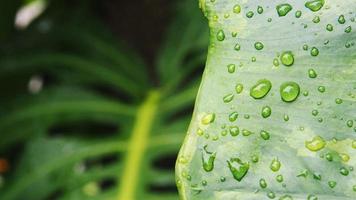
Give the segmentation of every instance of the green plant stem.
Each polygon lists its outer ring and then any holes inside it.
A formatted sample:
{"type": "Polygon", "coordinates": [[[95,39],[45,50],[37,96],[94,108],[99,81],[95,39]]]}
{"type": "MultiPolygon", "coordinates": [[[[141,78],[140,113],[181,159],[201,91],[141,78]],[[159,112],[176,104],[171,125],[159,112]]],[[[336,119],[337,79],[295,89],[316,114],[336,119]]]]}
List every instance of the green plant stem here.
{"type": "Polygon", "coordinates": [[[135,200],[135,190],[138,180],[139,172],[143,156],[148,145],[149,136],[150,132],[158,106],[158,102],[161,94],[157,91],[151,91],[146,99],[140,107],[137,113],[136,120],[133,129],[132,136],[129,141],[128,146],[128,150],[126,156],[126,160],[122,174],[120,182],[119,191],[117,199],[120,200],[135,200]]]}

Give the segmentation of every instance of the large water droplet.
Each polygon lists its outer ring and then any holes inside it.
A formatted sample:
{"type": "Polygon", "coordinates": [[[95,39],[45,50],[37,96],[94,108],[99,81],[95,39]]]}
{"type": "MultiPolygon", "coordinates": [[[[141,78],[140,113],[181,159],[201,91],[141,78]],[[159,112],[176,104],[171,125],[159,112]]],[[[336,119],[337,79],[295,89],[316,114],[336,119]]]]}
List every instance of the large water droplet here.
{"type": "Polygon", "coordinates": [[[281,4],[276,6],[277,12],[280,17],[285,16],[292,10],[292,6],[291,5],[286,3],[287,4],[281,4]]]}
{"type": "Polygon", "coordinates": [[[299,95],[300,91],[300,88],[298,84],[294,82],[284,82],[280,87],[280,94],[283,101],[288,102],[292,102],[296,100],[299,95]]]}
{"type": "Polygon", "coordinates": [[[312,1],[308,1],[305,3],[305,7],[306,7],[312,11],[315,12],[319,11],[323,6],[325,2],[324,0],[310,0],[312,1]]]}
{"type": "Polygon", "coordinates": [[[292,66],[294,62],[294,57],[291,51],[285,51],[287,52],[283,52],[280,58],[282,64],[286,66],[292,66]]]}
{"type": "Polygon", "coordinates": [[[204,152],[203,150],[202,157],[203,169],[207,172],[209,172],[213,170],[214,168],[214,163],[216,156],[216,152],[209,152],[207,149],[207,145],[204,146],[204,152]]]}
{"type": "Polygon", "coordinates": [[[229,168],[234,178],[235,179],[240,182],[245,176],[247,173],[249,169],[249,164],[247,161],[246,163],[242,161],[238,158],[231,158],[231,159],[227,161],[228,165],[229,168]]]}
{"type": "Polygon", "coordinates": [[[315,152],[320,150],[324,148],[326,144],[325,140],[320,136],[315,136],[312,140],[308,141],[305,142],[305,147],[311,151],[315,152]]]}
{"type": "Polygon", "coordinates": [[[259,80],[250,90],[250,96],[254,98],[255,99],[260,99],[267,95],[271,88],[272,86],[272,84],[269,80],[265,79],[261,79],[263,80],[259,80]]]}

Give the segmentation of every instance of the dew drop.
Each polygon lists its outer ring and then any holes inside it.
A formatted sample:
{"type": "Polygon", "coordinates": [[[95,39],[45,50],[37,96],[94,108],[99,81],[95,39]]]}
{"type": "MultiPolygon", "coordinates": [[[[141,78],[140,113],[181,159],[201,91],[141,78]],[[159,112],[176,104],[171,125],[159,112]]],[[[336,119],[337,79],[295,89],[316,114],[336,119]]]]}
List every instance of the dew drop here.
{"type": "Polygon", "coordinates": [[[303,50],[306,51],[307,51],[309,47],[307,46],[309,45],[305,44],[303,46],[303,50]]]}
{"type": "Polygon", "coordinates": [[[280,174],[276,176],[276,181],[279,182],[283,182],[284,178],[283,179],[283,175],[280,174]]]}
{"type": "Polygon", "coordinates": [[[314,110],[316,109],[312,110],[312,114],[313,116],[317,116],[319,112],[317,111],[319,110],[314,110]]]}
{"type": "Polygon", "coordinates": [[[349,27],[346,27],[344,31],[346,32],[344,33],[350,33],[352,31],[352,27],[351,26],[347,26],[349,27]]]}
{"type": "Polygon", "coordinates": [[[281,58],[280,59],[282,64],[286,66],[292,66],[294,63],[294,57],[291,51],[285,51],[287,52],[283,52],[281,55],[281,58]]]}
{"type": "Polygon", "coordinates": [[[296,100],[299,95],[300,91],[300,88],[298,84],[294,82],[284,82],[280,87],[280,91],[281,99],[286,102],[292,102],[296,100]]]}
{"type": "Polygon", "coordinates": [[[314,195],[308,195],[307,200],[318,200],[318,197],[314,195]]]}
{"type": "Polygon", "coordinates": [[[243,85],[239,83],[237,85],[236,83],[235,90],[238,95],[239,94],[243,91],[243,85]]]}
{"type": "Polygon", "coordinates": [[[346,123],[347,126],[351,128],[353,125],[353,120],[348,120],[346,123]]]}
{"type": "Polygon", "coordinates": [[[264,47],[263,43],[259,42],[256,42],[254,45],[255,49],[258,50],[262,50],[264,47]]]}
{"type": "Polygon", "coordinates": [[[316,12],[320,10],[323,6],[325,2],[324,0],[310,0],[312,1],[308,1],[305,3],[305,7],[309,9],[314,12],[316,12]]]}
{"type": "Polygon", "coordinates": [[[235,72],[235,68],[236,68],[235,64],[229,64],[228,66],[227,64],[227,69],[229,73],[234,73],[235,72]]]}
{"type": "Polygon", "coordinates": [[[267,197],[271,199],[274,199],[276,196],[274,192],[271,191],[267,193],[267,197]]]}
{"type": "Polygon", "coordinates": [[[254,133],[246,129],[243,129],[242,132],[243,137],[244,136],[248,136],[254,133]]]}
{"type": "Polygon", "coordinates": [[[326,30],[331,32],[332,30],[333,32],[333,26],[331,24],[327,24],[326,29],[326,30]]]}
{"type": "Polygon", "coordinates": [[[223,97],[223,101],[224,103],[228,103],[232,101],[234,97],[234,95],[232,94],[227,94],[227,95],[223,97]]]}
{"type": "Polygon", "coordinates": [[[324,93],[326,90],[325,86],[319,86],[318,89],[319,92],[324,93]]]}
{"type": "Polygon", "coordinates": [[[313,69],[309,69],[308,72],[309,78],[316,78],[317,76],[317,74],[315,70],[313,69]]]}
{"type": "Polygon", "coordinates": [[[233,7],[233,11],[235,14],[239,14],[241,11],[241,6],[237,4],[233,7]]]}
{"type": "Polygon", "coordinates": [[[316,47],[312,47],[311,51],[310,52],[311,56],[315,56],[314,57],[319,55],[319,51],[316,47]]]}
{"type": "Polygon", "coordinates": [[[267,106],[264,106],[262,109],[262,110],[261,114],[263,118],[268,118],[271,114],[272,112],[271,107],[267,106]]]}
{"type": "Polygon", "coordinates": [[[224,41],[225,37],[225,34],[223,30],[219,30],[217,33],[216,37],[218,41],[224,41]]]}
{"type": "Polygon", "coordinates": [[[344,24],[346,21],[344,15],[340,15],[338,19],[338,21],[340,24],[344,24]]]}
{"type": "Polygon", "coordinates": [[[264,189],[265,188],[267,187],[267,183],[265,179],[261,178],[259,181],[259,183],[260,187],[264,189]]]}
{"type": "Polygon", "coordinates": [[[334,188],[335,187],[337,183],[334,181],[328,181],[328,184],[330,188],[334,188]]]}
{"type": "Polygon", "coordinates": [[[234,47],[235,52],[236,51],[240,51],[241,47],[239,44],[236,44],[234,47]]]}
{"type": "Polygon", "coordinates": [[[201,182],[203,186],[206,186],[207,185],[207,181],[205,180],[204,180],[201,182]]]}
{"type": "Polygon", "coordinates": [[[236,120],[238,117],[238,113],[236,112],[232,112],[229,116],[229,121],[232,122],[236,121],[236,120]]]}
{"type": "Polygon", "coordinates": [[[320,150],[324,148],[326,144],[325,140],[320,136],[315,136],[312,140],[308,141],[305,141],[305,147],[311,151],[315,152],[320,150]]]}
{"type": "Polygon", "coordinates": [[[201,124],[207,125],[213,122],[214,122],[215,118],[215,114],[213,113],[209,113],[211,114],[208,114],[203,117],[201,122],[203,123],[201,124]]]}
{"type": "Polygon", "coordinates": [[[279,65],[279,61],[276,57],[274,60],[273,58],[273,65],[276,67],[280,66],[279,65]]]}
{"type": "Polygon", "coordinates": [[[326,160],[331,161],[329,162],[333,161],[333,157],[331,153],[327,153],[325,156],[326,160]]]}
{"type": "Polygon", "coordinates": [[[343,102],[344,101],[340,98],[336,98],[335,101],[336,104],[342,104],[343,102]]]}
{"type": "Polygon", "coordinates": [[[265,79],[260,79],[250,90],[250,96],[254,98],[255,99],[260,99],[266,96],[270,90],[272,86],[272,84],[269,80],[265,79]]]}
{"type": "Polygon", "coordinates": [[[348,168],[347,170],[345,167],[341,167],[339,171],[341,175],[346,176],[349,174],[348,168]]]}
{"type": "Polygon", "coordinates": [[[239,127],[235,126],[231,126],[229,129],[229,131],[230,135],[234,137],[238,135],[239,133],[239,127]]]}
{"type": "Polygon", "coordinates": [[[203,149],[202,156],[203,169],[207,172],[211,172],[214,168],[214,163],[216,156],[216,152],[209,152],[207,149],[207,145],[205,145],[203,149]]]}
{"type": "Polygon", "coordinates": [[[244,178],[247,173],[249,169],[249,164],[248,162],[246,163],[241,160],[238,158],[231,158],[231,159],[227,161],[229,169],[233,176],[235,180],[239,181],[239,182],[244,178]]]}
{"type": "Polygon", "coordinates": [[[263,7],[259,6],[258,5],[257,12],[258,14],[262,14],[263,12],[263,7]]]}
{"type": "Polygon", "coordinates": [[[293,200],[293,198],[289,195],[284,195],[280,197],[279,200],[293,200]]]}
{"type": "Polygon", "coordinates": [[[251,159],[253,161],[251,162],[257,163],[259,161],[259,157],[257,155],[253,155],[251,159]]]}
{"type": "Polygon", "coordinates": [[[281,164],[279,160],[277,159],[273,159],[270,165],[270,169],[274,172],[280,171],[279,170],[281,166],[281,164]]]}
{"type": "Polygon", "coordinates": [[[270,138],[270,133],[264,130],[261,130],[260,133],[261,138],[263,138],[265,140],[269,140],[270,138]]]}
{"type": "Polygon", "coordinates": [[[319,23],[320,21],[320,17],[319,16],[315,16],[312,21],[314,22],[312,23],[319,23]]]}
{"type": "Polygon", "coordinates": [[[286,3],[287,4],[281,4],[276,6],[276,8],[277,12],[280,17],[285,16],[292,10],[292,6],[291,5],[286,3]]]}
{"type": "Polygon", "coordinates": [[[252,18],[254,16],[254,12],[252,11],[248,11],[246,14],[247,19],[248,18],[252,18]]]}
{"type": "Polygon", "coordinates": [[[204,133],[202,129],[198,128],[196,133],[198,134],[196,135],[202,136],[204,133]]]}
{"type": "Polygon", "coordinates": [[[302,11],[299,10],[295,12],[295,16],[296,18],[300,18],[302,14],[302,11]]]}

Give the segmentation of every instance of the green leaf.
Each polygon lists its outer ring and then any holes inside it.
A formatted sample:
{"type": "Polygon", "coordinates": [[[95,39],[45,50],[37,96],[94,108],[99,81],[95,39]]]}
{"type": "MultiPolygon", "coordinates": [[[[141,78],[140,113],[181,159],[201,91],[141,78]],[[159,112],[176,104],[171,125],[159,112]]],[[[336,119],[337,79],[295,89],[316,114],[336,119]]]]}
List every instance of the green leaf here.
{"type": "Polygon", "coordinates": [[[356,43],[355,21],[356,1],[326,1],[322,0],[304,1],[291,0],[285,1],[237,1],[219,0],[215,1],[201,0],[200,4],[209,21],[210,37],[209,53],[192,120],[185,140],[176,163],[176,177],[181,199],[233,199],[246,200],[279,199],[335,199],[350,200],[356,198],[356,125],[356,43]],[[333,26],[333,31],[327,30],[328,23],[333,26]]]}

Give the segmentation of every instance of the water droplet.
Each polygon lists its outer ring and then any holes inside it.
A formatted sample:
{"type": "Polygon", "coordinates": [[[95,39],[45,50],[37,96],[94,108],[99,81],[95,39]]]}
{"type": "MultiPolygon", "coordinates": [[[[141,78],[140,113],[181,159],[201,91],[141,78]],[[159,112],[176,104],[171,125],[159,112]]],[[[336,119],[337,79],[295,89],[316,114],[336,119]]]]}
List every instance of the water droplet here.
{"type": "Polygon", "coordinates": [[[214,122],[215,118],[215,114],[213,113],[209,113],[211,114],[208,114],[203,117],[201,122],[203,123],[201,124],[207,125],[213,122],[214,122]]]}
{"type": "Polygon", "coordinates": [[[216,37],[218,41],[224,41],[225,37],[225,34],[223,30],[219,30],[217,33],[216,37]]]}
{"type": "Polygon", "coordinates": [[[280,197],[279,200],[293,200],[293,198],[289,195],[284,195],[280,197]]]}
{"type": "Polygon", "coordinates": [[[351,128],[353,125],[353,120],[348,120],[346,123],[347,126],[351,128]]]}
{"type": "Polygon", "coordinates": [[[315,16],[312,21],[314,22],[312,23],[319,23],[320,21],[320,17],[319,16],[315,16]]]}
{"type": "Polygon", "coordinates": [[[223,101],[224,103],[228,103],[232,101],[234,97],[234,94],[227,94],[227,95],[223,97],[223,101]]]}
{"type": "Polygon", "coordinates": [[[237,32],[235,31],[234,31],[231,33],[232,37],[236,37],[237,36],[237,32]]]}
{"type": "Polygon", "coordinates": [[[241,11],[241,6],[237,4],[233,7],[233,12],[237,14],[239,14],[241,11]]]}
{"type": "Polygon", "coordinates": [[[270,90],[272,86],[272,84],[269,80],[265,79],[260,79],[250,90],[250,96],[254,98],[255,99],[260,99],[266,96],[270,90]]]}
{"type": "Polygon", "coordinates": [[[202,183],[203,186],[206,186],[207,185],[207,181],[205,180],[203,180],[202,183]]]}
{"type": "Polygon", "coordinates": [[[237,136],[239,133],[239,127],[235,126],[231,126],[229,129],[230,135],[233,136],[237,136]]]}
{"type": "Polygon", "coordinates": [[[227,161],[228,165],[229,168],[234,178],[235,179],[240,182],[244,177],[247,173],[249,169],[249,164],[248,162],[246,163],[242,161],[238,158],[231,158],[231,159],[227,161]]]}
{"type": "Polygon", "coordinates": [[[327,24],[326,29],[328,31],[333,31],[333,26],[331,24],[327,24]]]}
{"type": "Polygon", "coordinates": [[[261,129],[260,136],[265,140],[269,140],[270,138],[270,133],[266,131],[262,130],[261,129]]]}
{"type": "Polygon", "coordinates": [[[276,196],[274,192],[271,191],[267,193],[267,197],[271,199],[274,199],[276,196]]]}
{"type": "Polygon", "coordinates": [[[329,162],[333,161],[333,157],[331,153],[327,153],[325,156],[326,160],[331,161],[329,162]]]}
{"type": "Polygon", "coordinates": [[[326,90],[325,86],[319,86],[318,89],[319,92],[324,93],[326,90]]]}
{"type": "Polygon", "coordinates": [[[214,163],[216,156],[216,152],[209,152],[207,149],[207,145],[205,145],[203,149],[202,156],[203,169],[207,172],[211,172],[214,168],[214,163]]]}
{"type": "Polygon", "coordinates": [[[267,183],[266,183],[265,179],[261,178],[259,181],[259,184],[262,189],[263,187],[263,189],[267,187],[267,183]]]}
{"type": "Polygon", "coordinates": [[[309,47],[307,46],[309,45],[305,44],[303,46],[303,50],[307,51],[309,47]]]}
{"type": "Polygon", "coordinates": [[[310,0],[312,1],[308,1],[305,3],[305,7],[306,7],[312,11],[315,12],[319,11],[323,6],[325,2],[324,0],[310,0]]]}
{"type": "Polygon", "coordinates": [[[220,134],[223,136],[226,136],[227,134],[227,130],[222,130],[220,134]]]}
{"type": "Polygon", "coordinates": [[[226,180],[226,178],[222,176],[221,178],[220,176],[220,181],[223,182],[227,181],[226,180]]]}
{"type": "Polygon", "coordinates": [[[349,155],[344,153],[340,153],[339,155],[342,161],[344,162],[348,162],[350,160],[350,156],[349,155]]]}
{"type": "Polygon", "coordinates": [[[295,16],[296,18],[300,18],[302,14],[302,11],[299,10],[295,12],[295,16]]]}
{"type": "Polygon", "coordinates": [[[336,104],[340,104],[344,102],[343,101],[341,98],[336,98],[335,101],[336,104]]]}
{"type": "Polygon", "coordinates": [[[262,50],[264,47],[263,43],[259,42],[256,42],[254,45],[255,49],[258,50],[262,50]]]}
{"type": "Polygon", "coordinates": [[[257,10],[258,14],[262,14],[263,12],[263,8],[260,6],[258,6],[257,10]]]}
{"type": "Polygon", "coordinates": [[[308,176],[309,172],[308,170],[304,170],[298,174],[297,177],[302,177],[306,178],[308,176]]]}
{"type": "Polygon", "coordinates": [[[254,55],[251,59],[252,62],[256,62],[256,57],[254,55]]]}
{"type": "Polygon", "coordinates": [[[281,58],[280,59],[282,64],[286,66],[292,66],[294,63],[294,57],[291,51],[285,51],[287,52],[283,52],[281,55],[281,58]]]}
{"type": "Polygon", "coordinates": [[[319,55],[319,51],[316,47],[312,47],[311,51],[310,52],[311,56],[315,56],[314,57],[319,55]]]}
{"type": "Polygon", "coordinates": [[[339,171],[341,175],[347,176],[349,173],[348,169],[344,168],[346,167],[341,167],[339,171]]]}
{"type": "Polygon", "coordinates": [[[241,48],[242,47],[238,44],[237,43],[234,47],[235,52],[236,51],[239,51],[241,48]]]}
{"type": "Polygon", "coordinates": [[[321,174],[314,172],[313,174],[313,178],[316,180],[321,180],[321,174]]]}
{"type": "Polygon", "coordinates": [[[277,8],[277,12],[280,17],[285,16],[292,10],[292,6],[289,4],[279,4],[281,5],[277,5],[276,10],[277,8]]]}
{"type": "Polygon", "coordinates": [[[340,24],[344,24],[346,21],[344,15],[340,15],[338,19],[338,21],[340,24]]]}
{"type": "Polygon", "coordinates": [[[300,88],[298,84],[294,82],[284,82],[280,87],[280,91],[281,99],[286,102],[292,102],[296,100],[299,95],[300,91],[300,88]]]}
{"type": "Polygon", "coordinates": [[[254,16],[254,12],[252,11],[248,11],[246,14],[247,19],[248,18],[252,18],[254,16]]]}
{"type": "Polygon", "coordinates": [[[257,163],[259,161],[259,157],[257,155],[253,155],[251,159],[253,161],[251,162],[257,163]]]}
{"type": "Polygon", "coordinates": [[[261,114],[263,118],[268,118],[271,114],[272,112],[271,107],[267,106],[264,106],[262,109],[262,110],[261,114]]]}
{"type": "Polygon", "coordinates": [[[273,159],[270,165],[270,169],[274,172],[280,171],[279,170],[281,166],[281,164],[279,160],[278,161],[278,157],[277,159],[273,159]]]}
{"type": "Polygon", "coordinates": [[[319,112],[317,111],[319,110],[314,110],[316,109],[312,110],[312,114],[313,116],[317,116],[319,112]]]}
{"type": "Polygon", "coordinates": [[[232,112],[229,116],[229,121],[232,122],[236,121],[236,120],[238,117],[238,113],[236,112],[232,112]]]}
{"type": "Polygon", "coordinates": [[[235,71],[235,64],[230,64],[228,65],[227,66],[228,72],[230,73],[234,73],[235,71]]]}
{"type": "Polygon", "coordinates": [[[254,133],[246,129],[243,129],[242,132],[243,137],[244,136],[248,136],[254,133]]]}
{"type": "Polygon", "coordinates": [[[285,114],[284,113],[283,120],[285,121],[289,121],[289,116],[285,114]]]}
{"type": "Polygon", "coordinates": [[[268,18],[267,21],[268,22],[272,22],[272,18],[268,18]]]}
{"type": "Polygon", "coordinates": [[[276,57],[274,60],[273,58],[273,64],[275,67],[279,66],[279,61],[276,57]]]}
{"type": "Polygon", "coordinates": [[[353,191],[356,192],[356,185],[353,185],[353,191]]]}
{"type": "Polygon", "coordinates": [[[202,136],[204,133],[202,129],[198,128],[196,133],[198,134],[196,135],[202,136]]]}
{"type": "Polygon", "coordinates": [[[308,72],[309,77],[312,78],[316,78],[317,76],[317,74],[315,70],[313,69],[309,69],[308,72]]]}
{"type": "Polygon", "coordinates": [[[352,31],[352,27],[350,26],[349,26],[345,28],[345,33],[350,33],[352,31]]]}
{"type": "Polygon", "coordinates": [[[280,174],[276,176],[276,181],[279,182],[283,182],[284,178],[283,179],[283,175],[280,174]]]}
{"type": "Polygon", "coordinates": [[[337,183],[334,181],[328,181],[328,184],[330,188],[334,188],[335,187],[337,183]]]}
{"type": "Polygon", "coordinates": [[[243,91],[243,85],[239,83],[237,85],[236,83],[235,90],[238,95],[239,94],[243,91]]]}
{"type": "Polygon", "coordinates": [[[314,151],[315,152],[320,150],[324,148],[326,144],[325,140],[320,136],[316,136],[310,141],[305,141],[305,147],[311,151],[314,151]]]}

